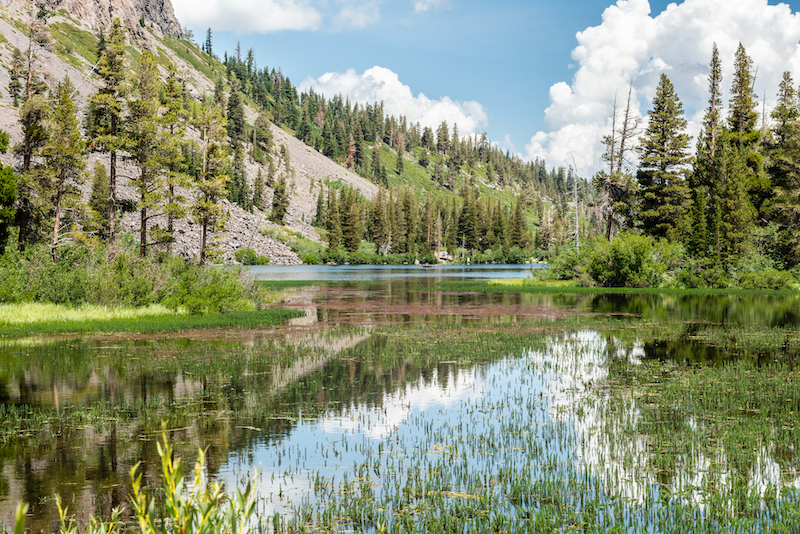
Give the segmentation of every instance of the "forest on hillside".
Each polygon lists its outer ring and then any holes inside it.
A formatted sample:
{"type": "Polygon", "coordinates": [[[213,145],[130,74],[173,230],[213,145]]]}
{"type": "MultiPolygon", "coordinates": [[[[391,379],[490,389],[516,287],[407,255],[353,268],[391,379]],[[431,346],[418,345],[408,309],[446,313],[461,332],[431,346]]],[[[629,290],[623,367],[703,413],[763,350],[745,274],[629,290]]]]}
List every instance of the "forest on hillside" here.
{"type": "MultiPolygon", "coordinates": [[[[225,102],[226,86],[234,96],[238,90],[264,112],[265,119],[280,125],[306,144],[381,187],[377,199],[368,200],[353,192],[338,190],[336,183],[320,196],[314,224],[320,228],[328,243],[327,260],[372,261],[394,254],[406,255],[396,260],[409,260],[421,255],[426,261],[436,261],[445,250],[448,256],[482,262],[519,262],[548,255],[548,250],[574,241],[576,232],[583,235],[596,235],[600,228],[595,192],[588,181],[577,178],[569,165],[548,169],[545,161],[527,162],[493,144],[486,134],[460,136],[457,124],[442,123],[435,129],[398,117],[385,115],[383,103],[357,105],[339,95],[327,99],[311,90],[301,93],[279,69],[259,68],[253,48],[243,54],[239,45],[234,54],[222,54],[227,77],[217,79],[216,101],[229,109],[228,120],[236,116],[230,102],[225,102]]],[[[241,204],[247,205],[249,196],[244,179],[231,195],[241,204]]],[[[208,30],[202,49],[214,58],[212,35],[208,30]]]]}
{"type": "Polygon", "coordinates": [[[317,151],[380,186],[374,199],[330,179],[319,188],[314,224],[325,244],[301,243],[296,250],[305,262],[397,262],[424,261],[521,262],[536,258],[553,258],[552,274],[588,285],[721,287],[738,286],[794,287],[800,258],[798,174],[800,143],[798,100],[790,72],[785,72],[774,111],[760,116],[753,88],[754,65],[741,44],[736,54],[729,98],[723,96],[719,53],[715,45],[709,67],[709,103],[700,137],[693,141],[687,134],[682,104],[668,77],[663,74],[646,121],[634,114],[630,104],[614,106],[611,128],[604,140],[606,169],[585,181],[568,165],[550,168],[542,160],[526,161],[494,145],[486,135],[460,135],[457,124],[442,123],[436,129],[386,114],[382,103],[355,104],[340,95],[327,98],[312,91],[301,93],[280,70],[258,67],[254,49],[225,53],[220,61],[213,51],[211,30],[196,53],[206,61],[204,73],[216,76],[214,92],[196,100],[190,96],[173,63],[146,50],[133,55],[118,21],[108,34],[96,36],[100,91],[91,98],[86,112],[79,116],[68,80],[48,91],[37,69],[36,44],[48,41],[46,12],[31,25],[28,51],[14,50],[8,90],[20,110],[23,139],[13,147],[21,164],[3,169],[0,229],[3,245],[11,234],[20,250],[34,243],[48,243],[54,260],[62,244],[91,239],[114,243],[121,211],[135,212],[139,215],[138,248],[142,257],[152,249],[169,250],[175,220],[189,218],[203,227],[200,263],[204,261],[207,235],[220,228],[224,218],[219,202],[225,198],[245,209],[267,212],[275,223],[284,224],[295,172],[285,147],[275,147],[269,125],[277,124],[317,151]],[[117,158],[136,164],[137,202],[120,202],[115,194],[117,158]],[[108,164],[85,170],[82,160],[90,149],[107,155],[108,164]],[[78,185],[90,175],[94,185],[88,206],[80,202],[78,185]],[[256,111],[252,124],[246,121],[247,106],[256,111]],[[157,216],[166,217],[166,225],[152,224],[157,216]],[[255,179],[246,171],[256,166],[255,179]]]}
{"type": "Polygon", "coordinates": [[[226,199],[245,209],[267,212],[276,224],[284,224],[295,172],[285,147],[274,144],[269,126],[274,122],[334,160],[381,186],[377,197],[369,200],[331,180],[321,189],[315,221],[326,243],[324,248],[303,242],[297,250],[306,261],[437,261],[440,256],[468,258],[472,261],[525,261],[573,238],[575,218],[584,221],[581,232],[592,231],[599,223],[587,216],[593,195],[587,183],[563,167],[547,170],[544,161],[523,162],[519,157],[495,148],[486,136],[460,136],[456,125],[441,124],[436,131],[384,113],[382,104],[359,106],[337,97],[328,100],[312,92],[300,94],[281,70],[258,69],[252,48],[243,59],[239,50],[219,62],[212,52],[210,31],[202,48],[193,49],[206,61],[202,72],[217,76],[214,93],[192,98],[175,64],[161,54],[137,50],[126,41],[124,28],[116,20],[108,35],[97,34],[93,51],[100,88],[81,114],[67,79],[50,90],[43,81],[36,51],[54,42],[45,8],[31,21],[28,50],[13,49],[8,93],[19,108],[23,139],[12,147],[20,165],[4,170],[2,240],[12,234],[20,251],[35,243],[49,244],[54,261],[61,246],[90,239],[112,243],[116,241],[121,213],[138,213],[138,252],[143,258],[153,249],[169,252],[175,221],[186,218],[202,226],[199,262],[204,263],[208,237],[225,222],[219,201],[226,199]],[[121,201],[116,194],[119,162],[132,163],[138,168],[131,182],[137,189],[137,201],[121,201]],[[107,163],[88,170],[82,162],[90,151],[107,155],[107,163]],[[81,203],[80,184],[91,179],[93,189],[88,204],[81,203]],[[245,120],[247,105],[258,114],[251,124],[245,120]],[[567,202],[576,196],[585,216],[576,216],[575,203],[567,202]]]}

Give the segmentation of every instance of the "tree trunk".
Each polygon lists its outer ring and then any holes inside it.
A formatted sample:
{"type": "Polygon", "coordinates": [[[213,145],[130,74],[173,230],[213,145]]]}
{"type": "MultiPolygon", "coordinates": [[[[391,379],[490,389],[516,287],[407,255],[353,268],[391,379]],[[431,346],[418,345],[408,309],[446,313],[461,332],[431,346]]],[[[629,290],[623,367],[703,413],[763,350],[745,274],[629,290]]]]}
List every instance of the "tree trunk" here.
{"type": "Polygon", "coordinates": [[[56,251],[59,235],[60,221],[61,219],[60,214],[61,202],[63,194],[63,188],[60,184],[56,193],[55,210],[54,225],[53,240],[51,250],[51,256],[54,263],[57,261],[56,251]]]}
{"type": "MultiPolygon", "coordinates": [[[[117,177],[116,167],[117,157],[116,150],[112,150],[110,156],[110,164],[109,187],[110,191],[109,200],[109,239],[112,244],[115,240],[116,226],[116,175],[117,177]]],[[[112,115],[112,132],[115,128],[115,117],[112,115]]]]}
{"type": "Polygon", "coordinates": [[[207,234],[207,223],[203,222],[201,228],[201,240],[199,256],[198,260],[200,265],[204,265],[205,261],[206,236],[207,234]]]}

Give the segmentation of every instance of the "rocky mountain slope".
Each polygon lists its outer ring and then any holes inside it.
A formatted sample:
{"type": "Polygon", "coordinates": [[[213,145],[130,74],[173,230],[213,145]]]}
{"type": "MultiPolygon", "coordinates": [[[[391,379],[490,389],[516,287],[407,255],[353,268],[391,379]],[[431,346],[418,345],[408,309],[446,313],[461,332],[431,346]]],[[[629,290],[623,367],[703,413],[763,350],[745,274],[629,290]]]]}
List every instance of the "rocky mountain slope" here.
{"type": "MultiPolygon", "coordinates": [[[[180,24],[174,13],[173,7],[170,0],[43,0],[43,4],[46,9],[66,16],[75,21],[79,21],[82,26],[95,32],[101,29],[108,29],[113,18],[118,17],[129,30],[133,39],[139,42],[147,42],[146,28],[154,29],[159,36],[167,35],[178,38],[183,38],[183,32],[180,24]],[[141,27],[140,20],[144,20],[145,26],[141,27]]],[[[30,11],[32,4],[31,0],[10,0],[9,7],[18,11],[30,11]]]]}
{"type": "MultiPolygon", "coordinates": [[[[92,58],[87,46],[63,46],[63,35],[74,35],[84,39],[91,39],[100,28],[108,29],[112,17],[120,17],[129,29],[129,40],[134,47],[147,47],[156,54],[165,56],[177,64],[192,98],[199,99],[213,92],[214,83],[210,77],[220,65],[210,65],[206,56],[192,43],[180,39],[182,32],[169,0],[46,0],[46,7],[54,12],[48,19],[48,28],[59,28],[62,41],[54,38],[51,46],[37,48],[40,71],[50,87],[67,76],[78,89],[76,96],[81,111],[86,109],[89,95],[98,89],[98,79],[92,72],[92,58]],[[145,28],[138,22],[143,15],[145,28]]],[[[287,182],[292,184],[285,228],[314,240],[321,239],[309,222],[314,218],[319,190],[326,180],[339,181],[355,188],[368,199],[378,192],[375,185],[337,164],[274,125],[272,129],[277,154],[282,144],[286,147],[291,165],[289,172],[279,160],[279,171],[288,174],[287,182]]],[[[273,264],[300,264],[299,257],[284,244],[258,231],[278,225],[267,221],[267,214],[255,210],[251,213],[226,202],[228,220],[223,231],[214,236],[216,247],[223,261],[231,261],[238,247],[251,247],[260,255],[268,256],[273,264]]],[[[11,133],[12,145],[22,138],[18,112],[7,90],[9,79],[8,68],[14,47],[24,51],[29,47],[26,26],[31,19],[30,3],[20,0],[10,0],[9,5],[0,6],[0,61],[5,68],[0,68],[0,129],[11,133]]],[[[172,251],[186,257],[195,257],[199,249],[199,227],[188,219],[177,224],[172,251]]],[[[123,165],[118,194],[119,199],[135,201],[134,189],[126,182],[137,170],[123,165]]],[[[137,214],[126,214],[121,222],[124,229],[135,232],[138,227],[137,214]]],[[[252,182],[260,169],[265,176],[266,169],[248,157],[247,176],[252,182]]],[[[93,153],[88,157],[87,172],[93,167],[95,161],[107,162],[107,154],[93,153]]],[[[4,164],[18,166],[18,162],[11,152],[0,157],[4,164]]],[[[247,120],[252,124],[257,114],[255,110],[246,108],[247,120]]],[[[89,179],[83,186],[84,199],[88,201],[90,186],[89,179]]],[[[266,188],[266,205],[270,206],[272,189],[266,188]]]]}

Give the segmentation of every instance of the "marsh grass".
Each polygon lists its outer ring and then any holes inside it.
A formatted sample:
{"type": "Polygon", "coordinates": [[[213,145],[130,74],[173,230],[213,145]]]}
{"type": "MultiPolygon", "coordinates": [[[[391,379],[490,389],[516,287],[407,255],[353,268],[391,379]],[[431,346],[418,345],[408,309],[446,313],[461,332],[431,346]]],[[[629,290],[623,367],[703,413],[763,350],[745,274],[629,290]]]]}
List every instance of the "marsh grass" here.
{"type": "Polygon", "coordinates": [[[563,285],[552,284],[550,280],[544,280],[536,278],[480,281],[442,281],[437,284],[441,289],[449,291],[474,292],[559,293],[593,295],[619,294],[624,295],[661,295],[732,296],[779,296],[798,297],[797,290],[741,289],[729,289],[695,288],[686,289],[672,288],[625,288],[603,287],[580,287],[567,281],[553,281],[557,282],[567,282],[563,285]]]}
{"type": "Polygon", "coordinates": [[[75,319],[67,310],[56,321],[44,320],[42,315],[33,312],[32,318],[40,318],[35,322],[19,322],[0,324],[0,336],[27,336],[43,334],[116,332],[125,333],[156,333],[176,332],[181,330],[231,328],[243,329],[273,326],[303,315],[299,310],[272,309],[248,312],[232,312],[221,314],[198,315],[178,314],[170,312],[159,314],[161,306],[151,306],[127,315],[123,312],[119,317],[112,311],[94,310],[96,315],[81,316],[79,310],[75,319]]]}
{"type": "Polygon", "coordinates": [[[145,317],[175,315],[185,314],[185,311],[176,311],[157,304],[141,307],[111,307],[98,305],[86,304],[76,307],[47,303],[19,303],[0,305],[0,327],[40,323],[51,323],[85,321],[104,321],[124,319],[139,319],[145,317]]]}

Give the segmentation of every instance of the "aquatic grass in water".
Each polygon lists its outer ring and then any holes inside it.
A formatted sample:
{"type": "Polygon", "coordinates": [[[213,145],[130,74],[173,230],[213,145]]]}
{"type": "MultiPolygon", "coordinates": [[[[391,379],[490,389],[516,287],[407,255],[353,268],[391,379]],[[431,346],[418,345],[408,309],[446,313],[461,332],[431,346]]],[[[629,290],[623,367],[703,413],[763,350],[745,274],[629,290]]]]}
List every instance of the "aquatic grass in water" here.
{"type": "MultiPolygon", "coordinates": [[[[707,420],[720,420],[730,407],[713,400],[684,413],[665,415],[674,409],[674,393],[659,401],[640,392],[671,377],[680,389],[704,391],[701,384],[687,380],[693,369],[636,360],[637,348],[611,344],[591,331],[552,338],[545,348],[523,352],[528,356],[464,368],[441,369],[429,378],[372,408],[349,407],[315,415],[322,420],[299,422],[293,437],[282,440],[275,450],[258,448],[251,453],[266,468],[260,487],[267,517],[278,510],[291,516],[286,531],[485,532],[500,529],[514,532],[567,531],[608,532],[730,532],[793,531],[800,519],[800,482],[796,458],[784,459],[775,475],[773,451],[798,447],[800,436],[789,433],[771,445],[766,442],[777,437],[760,425],[722,433],[708,450],[716,453],[725,440],[733,452],[760,435],[763,446],[743,455],[725,452],[726,462],[709,463],[705,445],[690,434],[707,420]],[[622,356],[637,375],[617,383],[622,356]],[[658,414],[651,424],[648,409],[658,414]],[[676,428],[690,429],[682,435],[676,428]]],[[[778,396],[781,381],[797,379],[772,367],[749,385],[739,380],[740,401],[763,386],[764,395],[778,396]]],[[[793,396],[788,407],[776,404],[767,426],[786,427],[795,409],[793,396]]],[[[741,370],[731,369],[717,381],[725,392],[741,370]]]]}
{"type": "Polygon", "coordinates": [[[176,312],[161,305],[156,304],[144,307],[112,307],[88,304],[77,307],[46,303],[17,303],[0,305],[0,327],[7,326],[14,326],[26,324],[89,321],[103,321],[123,319],[137,319],[145,317],[174,315],[186,312],[176,312]]]}

